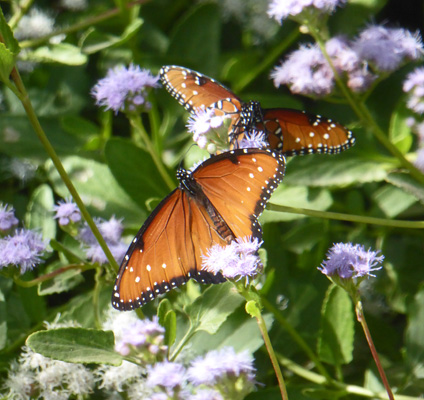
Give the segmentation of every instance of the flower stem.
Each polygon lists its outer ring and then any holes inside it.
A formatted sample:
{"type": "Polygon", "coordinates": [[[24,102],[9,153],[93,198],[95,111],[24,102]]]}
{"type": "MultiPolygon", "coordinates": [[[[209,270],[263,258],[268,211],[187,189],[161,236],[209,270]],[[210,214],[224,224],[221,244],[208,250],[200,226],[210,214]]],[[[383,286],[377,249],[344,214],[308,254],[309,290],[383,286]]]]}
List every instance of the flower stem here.
{"type": "Polygon", "coordinates": [[[362,326],[366,338],[378,370],[384,386],[387,392],[388,396],[390,400],[394,400],[394,397],[388,381],[384,370],[382,366],[377,352],[370,332],[363,312],[362,302],[358,298],[355,304],[355,309],[358,321],[362,326]]]}
{"type": "Polygon", "coordinates": [[[82,215],[89,226],[106,256],[110,264],[105,267],[111,270],[109,271],[113,276],[119,268],[105,241],[94,222],[91,216],[87,210],[78,193],[65,170],[58,156],[46,135],[41,125],[33,108],[30,100],[17,69],[13,68],[11,75],[13,81],[14,81],[17,91],[13,91],[18,97],[22,104],[27,114],[29,120],[33,128],[39,139],[53,163],[62,180],[68,189],[72,197],[79,208],[82,215]]]}
{"type": "Polygon", "coordinates": [[[324,218],[338,220],[349,221],[359,223],[378,225],[398,228],[413,229],[420,229],[424,228],[424,221],[416,221],[394,220],[380,218],[346,214],[340,213],[322,211],[279,205],[268,203],[268,209],[275,211],[307,215],[313,217],[324,218]]]}
{"type": "Polygon", "coordinates": [[[280,41],[276,47],[267,52],[263,60],[253,67],[246,71],[238,82],[234,84],[234,90],[237,94],[242,91],[264,71],[268,70],[278,57],[297,40],[300,35],[299,30],[294,29],[284,40],[280,41]]]}
{"type": "Polygon", "coordinates": [[[348,102],[352,109],[362,122],[366,126],[371,130],[374,135],[387,150],[400,161],[401,165],[408,170],[413,177],[420,183],[424,183],[424,174],[411,163],[408,161],[397,147],[391,143],[384,132],[376,122],[366,106],[363,102],[357,99],[353,92],[349,89],[336,70],[325,48],[324,40],[319,31],[315,27],[313,23],[309,23],[308,26],[309,31],[319,46],[324,56],[332,69],[336,83],[348,102]]]}
{"type": "Polygon", "coordinates": [[[170,361],[174,361],[178,355],[191,338],[195,333],[196,332],[196,328],[190,321],[190,326],[186,333],[179,343],[177,347],[169,358],[170,361]]]}
{"type": "Polygon", "coordinates": [[[76,270],[82,272],[94,268],[94,265],[72,264],[57,269],[51,272],[38,277],[35,279],[28,281],[24,281],[18,278],[14,278],[14,282],[18,285],[22,287],[31,287],[36,286],[41,283],[52,279],[53,278],[70,270],[76,270]]]}
{"type": "Polygon", "coordinates": [[[265,308],[269,310],[280,324],[287,332],[298,345],[306,354],[315,365],[318,371],[326,378],[327,382],[333,381],[331,377],[323,365],[313,351],[303,339],[297,332],[288,322],[278,310],[263,296],[261,296],[261,301],[265,308]]]}
{"type": "MultiPolygon", "coordinates": [[[[388,399],[386,392],[377,393],[365,388],[359,386],[333,381],[329,384],[324,376],[322,376],[305,368],[289,359],[277,353],[277,356],[280,364],[290,371],[298,376],[303,378],[320,386],[326,385],[330,388],[333,388],[338,392],[332,397],[337,398],[345,397],[350,394],[367,398],[384,400],[388,399]]],[[[420,398],[416,397],[396,394],[396,400],[420,400],[420,398]]]]}
{"type": "Polygon", "coordinates": [[[144,146],[151,156],[160,174],[170,190],[172,190],[175,188],[175,184],[173,180],[168,173],[162,161],[155,150],[153,145],[148,135],[143,126],[140,115],[136,114],[137,115],[130,115],[129,120],[132,126],[142,138],[144,146]]]}
{"type": "Polygon", "coordinates": [[[280,390],[282,400],[288,400],[288,396],[283,376],[276,356],[270,339],[268,333],[266,325],[260,310],[257,304],[254,300],[248,300],[245,307],[248,314],[256,318],[262,336],[273,367],[277,378],[280,390]]]}

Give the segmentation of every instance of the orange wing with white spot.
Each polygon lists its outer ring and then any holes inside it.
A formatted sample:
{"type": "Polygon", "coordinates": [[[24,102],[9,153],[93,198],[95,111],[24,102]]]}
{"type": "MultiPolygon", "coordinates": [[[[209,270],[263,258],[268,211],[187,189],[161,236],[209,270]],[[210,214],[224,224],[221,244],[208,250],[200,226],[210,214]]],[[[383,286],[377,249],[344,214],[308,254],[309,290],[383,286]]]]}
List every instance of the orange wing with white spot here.
{"type": "Polygon", "coordinates": [[[256,125],[257,129],[266,129],[269,144],[271,148],[279,149],[286,156],[311,154],[316,153],[325,153],[330,154],[339,153],[353,146],[355,142],[352,132],[340,124],[330,119],[300,111],[290,109],[276,108],[276,109],[263,109],[263,122],[256,125]]]}
{"type": "Polygon", "coordinates": [[[193,173],[184,172],[179,175],[181,185],[162,201],[145,222],[130,246],[120,267],[112,297],[112,305],[119,310],[131,310],[145,304],[157,296],[185,283],[190,277],[201,283],[220,283],[226,280],[220,274],[214,275],[201,270],[202,256],[215,244],[225,245],[235,239],[250,236],[261,239],[262,233],[257,219],[263,210],[271,194],[283,177],[286,162],[280,152],[268,150],[248,149],[239,149],[212,157],[198,166],[193,173]]]}

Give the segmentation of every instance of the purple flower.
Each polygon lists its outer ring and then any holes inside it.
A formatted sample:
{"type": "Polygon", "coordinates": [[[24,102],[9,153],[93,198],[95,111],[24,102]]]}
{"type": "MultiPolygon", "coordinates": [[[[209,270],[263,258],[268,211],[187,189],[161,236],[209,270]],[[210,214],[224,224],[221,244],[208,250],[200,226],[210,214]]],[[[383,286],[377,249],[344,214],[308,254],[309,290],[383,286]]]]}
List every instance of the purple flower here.
{"type": "Polygon", "coordinates": [[[142,69],[138,66],[131,64],[128,68],[122,67],[117,67],[109,70],[105,78],[101,79],[93,88],[91,92],[92,96],[96,99],[96,104],[114,110],[116,114],[119,110],[123,112],[128,111],[133,112],[142,110],[146,111],[151,107],[147,100],[147,88],[154,88],[159,87],[158,81],[159,77],[152,75],[148,70],[142,69]]]}
{"type": "MultiPolygon", "coordinates": [[[[119,264],[125,255],[128,245],[127,245],[121,241],[121,237],[123,230],[122,220],[118,220],[113,215],[109,221],[99,218],[94,220],[100,232],[104,238],[112,254],[119,264]]],[[[107,263],[108,261],[102,249],[98,243],[91,230],[87,224],[84,224],[79,233],[78,237],[85,245],[85,249],[86,257],[93,262],[97,262],[101,264],[107,263]]]]}
{"type": "Polygon", "coordinates": [[[243,239],[238,238],[229,245],[222,247],[217,244],[208,249],[206,255],[202,255],[203,260],[202,265],[202,269],[214,274],[221,272],[224,277],[232,279],[238,278],[239,279],[252,277],[262,270],[262,264],[257,253],[262,243],[256,238],[247,237],[243,239]]]}
{"type": "Polygon", "coordinates": [[[403,29],[386,28],[380,25],[372,25],[362,31],[353,44],[353,48],[361,59],[372,63],[378,70],[388,72],[393,71],[399,67],[405,60],[417,60],[423,53],[423,48],[421,39],[418,33],[413,34],[407,30],[403,29]]]}
{"type": "Polygon", "coordinates": [[[215,153],[218,149],[223,150],[228,148],[228,130],[231,119],[225,115],[217,115],[215,108],[209,108],[205,109],[199,108],[192,114],[187,123],[187,128],[190,133],[193,133],[193,139],[198,145],[202,149],[206,148],[211,153],[215,153]]]}
{"type": "Polygon", "coordinates": [[[261,148],[268,147],[269,145],[266,139],[264,132],[260,131],[253,130],[249,132],[245,132],[245,133],[242,139],[238,141],[238,147],[241,148],[261,148]]]}
{"type": "Polygon", "coordinates": [[[268,13],[269,17],[276,19],[277,21],[281,23],[283,19],[300,14],[306,8],[315,9],[321,12],[329,14],[333,12],[336,7],[344,4],[347,0],[273,0],[269,6],[268,13]]]}
{"type": "Polygon", "coordinates": [[[15,217],[14,212],[14,208],[10,206],[6,205],[8,204],[2,205],[0,203],[0,231],[6,232],[7,231],[11,228],[19,223],[18,219],[15,217]]]}
{"type": "Polygon", "coordinates": [[[344,36],[337,36],[326,42],[325,47],[334,67],[340,75],[346,74],[348,80],[347,84],[349,88],[356,92],[362,92],[366,90],[376,78],[368,69],[365,61],[360,59],[356,51],[352,48],[352,44],[344,36]]]}
{"type": "Polygon", "coordinates": [[[138,353],[145,353],[145,358],[149,357],[150,355],[157,356],[159,352],[165,352],[167,347],[163,345],[165,329],[158,323],[158,317],[154,316],[152,320],[147,319],[143,320],[137,320],[123,329],[120,339],[115,346],[115,350],[125,356],[129,355],[132,349],[135,348],[138,353]]]}
{"type": "Polygon", "coordinates": [[[417,152],[417,157],[414,163],[414,164],[418,169],[424,173],[424,148],[420,148],[417,152]]]}
{"type": "Polygon", "coordinates": [[[42,238],[41,234],[30,230],[20,229],[15,231],[14,236],[8,236],[3,239],[0,239],[0,268],[10,265],[20,266],[21,274],[25,273],[27,270],[31,270],[34,266],[42,261],[41,257],[46,249],[46,245],[42,238]]]}
{"type": "Polygon", "coordinates": [[[420,67],[408,74],[404,82],[403,87],[404,92],[408,93],[407,107],[414,112],[421,115],[424,114],[424,67],[420,67]]]}
{"type": "Polygon", "coordinates": [[[274,81],[274,85],[278,87],[283,84],[287,85],[293,93],[318,96],[323,96],[328,94],[333,90],[334,84],[334,74],[324,57],[318,45],[311,45],[307,46],[303,45],[300,49],[293,52],[289,55],[284,63],[272,71],[271,77],[274,81]]]}
{"type": "Polygon", "coordinates": [[[229,347],[226,347],[219,350],[210,351],[203,357],[196,358],[191,364],[187,372],[188,380],[196,386],[203,385],[212,386],[229,378],[237,378],[244,375],[249,382],[253,383],[255,369],[253,366],[253,359],[247,351],[236,354],[233,348],[229,347]]]}
{"type": "Polygon", "coordinates": [[[182,364],[172,362],[164,361],[148,367],[147,386],[152,388],[156,387],[160,387],[162,390],[166,390],[168,393],[172,391],[177,388],[181,388],[185,381],[186,370],[182,364]]]}
{"type": "Polygon", "coordinates": [[[372,250],[365,251],[364,246],[357,244],[353,245],[352,243],[336,243],[329,250],[327,254],[327,260],[323,261],[319,270],[327,276],[337,275],[341,277],[339,278],[346,279],[368,276],[373,276],[370,271],[378,270],[383,267],[378,265],[381,264],[385,256],[376,256],[380,252],[370,251],[372,250]]]}
{"type": "Polygon", "coordinates": [[[81,215],[79,210],[76,204],[70,198],[65,200],[60,200],[57,205],[53,206],[53,208],[56,213],[54,217],[55,219],[59,219],[59,224],[63,226],[67,225],[71,222],[75,223],[81,221],[81,215]]]}

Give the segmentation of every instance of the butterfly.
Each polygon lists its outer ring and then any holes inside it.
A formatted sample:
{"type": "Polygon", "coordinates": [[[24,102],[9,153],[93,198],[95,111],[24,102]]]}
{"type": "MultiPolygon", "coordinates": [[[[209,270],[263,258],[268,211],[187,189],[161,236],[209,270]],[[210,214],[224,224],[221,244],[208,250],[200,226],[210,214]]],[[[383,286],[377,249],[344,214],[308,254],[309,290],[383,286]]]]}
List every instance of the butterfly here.
{"type": "Polygon", "coordinates": [[[261,239],[262,232],[258,219],[272,193],[284,176],[285,168],[285,159],[281,152],[268,149],[236,149],[212,157],[200,164],[192,172],[181,168],[177,172],[179,186],[161,201],[144,223],[129,247],[120,267],[113,291],[112,300],[113,307],[119,310],[131,310],[145,304],[159,295],[183,284],[191,278],[201,283],[221,283],[226,280],[220,273],[212,274],[201,269],[203,255],[207,254],[207,250],[217,243],[223,246],[238,238],[248,237],[261,239]]]}
{"type": "Polygon", "coordinates": [[[254,101],[244,102],[230,90],[215,80],[190,69],[177,66],[163,66],[160,71],[160,77],[163,84],[170,94],[187,110],[191,113],[195,113],[197,109],[214,108],[217,115],[228,115],[231,119],[231,124],[229,130],[229,139],[233,147],[237,147],[237,142],[244,137],[245,132],[249,132],[254,129],[265,131],[271,148],[280,150],[286,156],[300,155],[316,153],[338,153],[351,147],[355,142],[352,132],[340,124],[322,116],[286,108],[279,108],[263,109],[259,103],[254,101]]]}

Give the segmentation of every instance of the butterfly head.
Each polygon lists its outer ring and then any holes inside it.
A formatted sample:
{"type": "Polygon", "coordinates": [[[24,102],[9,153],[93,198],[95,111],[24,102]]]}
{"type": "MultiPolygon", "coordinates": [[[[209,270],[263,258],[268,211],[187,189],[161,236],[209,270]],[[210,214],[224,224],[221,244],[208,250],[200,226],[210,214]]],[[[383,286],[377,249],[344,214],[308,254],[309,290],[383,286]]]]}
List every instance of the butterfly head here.
{"type": "Polygon", "coordinates": [[[255,101],[250,101],[243,104],[241,108],[240,114],[242,126],[249,130],[254,127],[255,124],[263,122],[263,116],[262,109],[259,102],[255,101]]]}
{"type": "Polygon", "coordinates": [[[179,182],[179,188],[193,195],[197,194],[196,193],[194,188],[195,184],[194,177],[193,179],[192,172],[183,168],[179,168],[177,171],[176,176],[179,182]]]}

